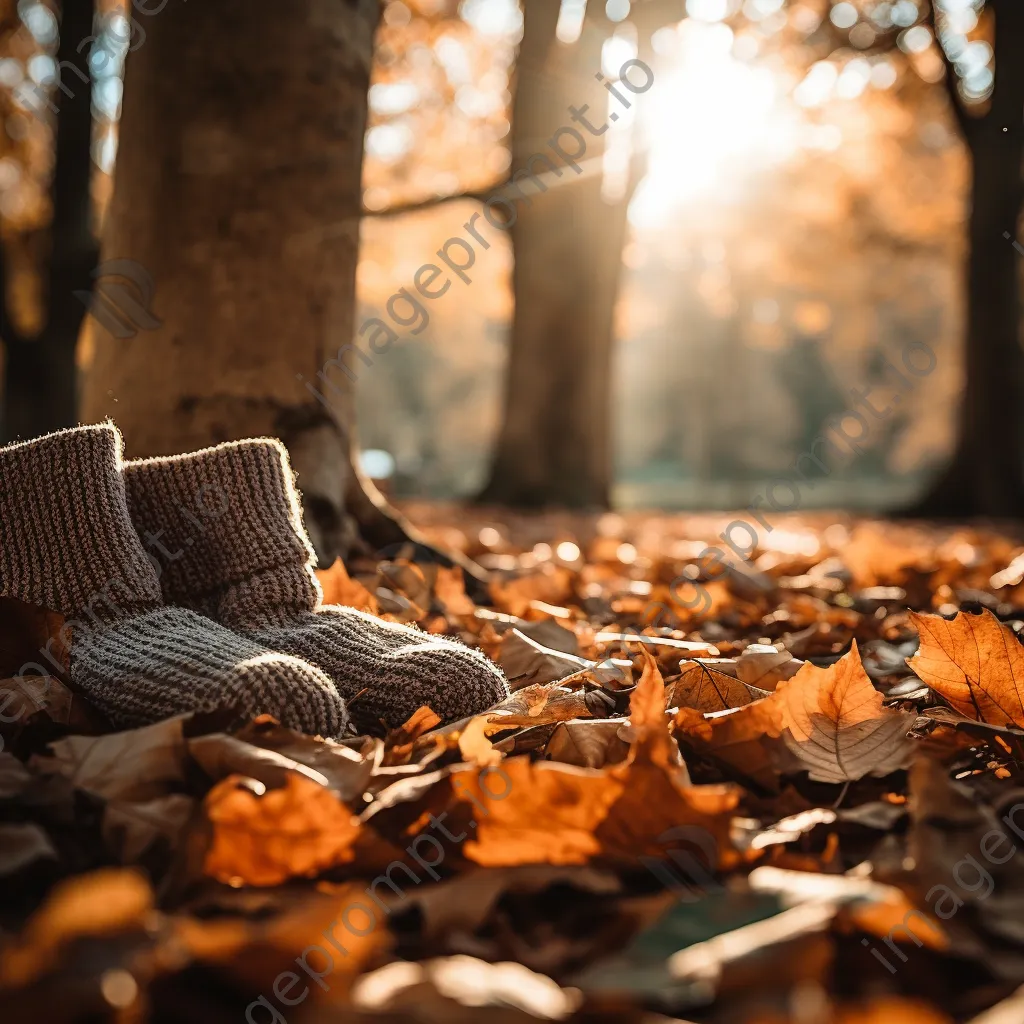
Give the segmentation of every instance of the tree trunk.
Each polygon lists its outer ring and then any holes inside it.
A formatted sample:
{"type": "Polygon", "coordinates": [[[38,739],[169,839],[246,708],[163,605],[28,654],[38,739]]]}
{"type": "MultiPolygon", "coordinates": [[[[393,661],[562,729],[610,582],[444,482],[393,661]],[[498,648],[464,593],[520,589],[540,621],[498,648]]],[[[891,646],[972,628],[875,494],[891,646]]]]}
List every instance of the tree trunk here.
{"type": "Polygon", "coordinates": [[[612,469],[611,376],[615,304],[618,292],[628,202],[637,177],[635,169],[622,197],[610,203],[602,199],[602,162],[609,95],[595,77],[601,68],[601,46],[611,29],[596,3],[590,5],[581,39],[568,47],[554,39],[559,4],[532,0],[526,4],[525,32],[519,56],[513,120],[512,168],[528,168],[534,155],[550,152],[546,144],[562,126],[577,129],[587,144],[580,175],[563,166],[560,177],[546,176],[550,189],[526,194],[521,184],[513,228],[515,310],[503,418],[489,480],[478,500],[520,507],[557,506],[600,509],[609,505],[612,469]],[[596,135],[571,119],[569,107],[583,110],[596,135]]]}
{"type": "MultiPolygon", "coordinates": [[[[354,536],[353,517],[370,543],[378,546],[407,538],[403,525],[383,509],[383,501],[353,465],[355,422],[351,380],[336,358],[353,337],[363,141],[378,0],[299,0],[289,3],[207,0],[189,5],[174,3],[141,21],[148,37],[128,61],[114,193],[104,237],[104,260],[133,260],[153,279],[152,320],[118,336],[100,329],[84,395],[83,418],[90,422],[109,415],[122,427],[130,456],[152,456],[186,451],[245,436],[279,435],[289,448],[303,494],[307,524],[322,565],[347,552],[354,536]]],[[[349,350],[344,365],[359,363],[349,350]]]]}
{"type": "MultiPolygon", "coordinates": [[[[45,325],[37,337],[21,337],[10,322],[5,322],[3,334],[7,354],[4,379],[3,419],[0,442],[32,437],[76,424],[76,345],[86,307],[76,293],[89,290],[98,249],[92,228],[91,81],[82,81],[67,67],[62,80],[71,96],[56,88],[51,103],[58,108],[55,131],[55,152],[51,191],[53,206],[45,294],[45,325]]],[[[77,52],[78,45],[92,34],[93,0],[63,0],[57,62],[68,62],[87,76],[87,58],[77,52]]]]}
{"type": "Polygon", "coordinates": [[[1020,340],[1020,257],[1011,242],[1016,239],[1022,204],[1022,162],[1024,158],[1024,63],[1019,56],[1024,43],[1024,5],[1017,0],[1002,0],[996,7],[995,85],[991,109],[984,117],[973,119],[965,114],[965,134],[973,164],[967,276],[967,312],[964,389],[956,448],[951,462],[930,492],[907,512],[920,517],[958,518],[973,515],[1024,517],[1024,423],[1020,420],[1024,401],[1024,361],[1020,340]]]}

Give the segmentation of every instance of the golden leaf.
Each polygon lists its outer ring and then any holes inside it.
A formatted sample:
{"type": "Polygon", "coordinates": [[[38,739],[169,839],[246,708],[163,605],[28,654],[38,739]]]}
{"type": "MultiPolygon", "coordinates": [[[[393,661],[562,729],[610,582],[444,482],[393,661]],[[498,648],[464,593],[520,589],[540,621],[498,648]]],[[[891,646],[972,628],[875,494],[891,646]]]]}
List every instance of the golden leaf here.
{"type": "Polygon", "coordinates": [[[920,634],[920,649],[908,662],[909,667],[926,683],[964,716],[990,724],[1024,726],[1024,649],[1011,629],[1000,621],[987,608],[979,615],[960,611],[951,622],[937,615],[910,612],[910,618],[920,634]]]}
{"type": "Polygon", "coordinates": [[[806,662],[792,679],[780,681],[770,700],[782,706],[786,743],[815,780],[830,782],[840,782],[858,779],[866,775],[884,775],[907,766],[912,750],[907,734],[911,723],[909,716],[884,708],[881,693],[874,688],[863,667],[855,641],[851,650],[834,664],[824,669],[806,662]]]}
{"type": "Polygon", "coordinates": [[[328,789],[301,775],[291,774],[284,787],[257,796],[240,775],[229,776],[211,789],[205,800],[206,814],[213,827],[213,838],[204,863],[204,872],[222,882],[266,886],[275,885],[295,876],[314,876],[332,866],[353,860],[352,846],[360,830],[359,820],[328,789]]]}

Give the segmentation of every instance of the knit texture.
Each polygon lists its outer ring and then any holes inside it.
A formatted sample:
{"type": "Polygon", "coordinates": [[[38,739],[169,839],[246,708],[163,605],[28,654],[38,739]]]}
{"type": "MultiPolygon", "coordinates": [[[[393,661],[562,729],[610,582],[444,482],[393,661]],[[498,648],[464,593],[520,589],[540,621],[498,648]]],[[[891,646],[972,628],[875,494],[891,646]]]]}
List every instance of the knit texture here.
{"type": "Polygon", "coordinates": [[[0,586],[6,596],[68,616],[94,605],[102,617],[151,609],[161,604],[160,588],[146,554],[134,532],[125,502],[121,472],[122,444],[119,432],[110,424],[67,430],[0,449],[0,586]]]}
{"type": "Polygon", "coordinates": [[[166,602],[204,611],[229,628],[267,646],[315,664],[326,672],[345,699],[358,732],[376,733],[403,724],[421,705],[428,705],[445,721],[457,720],[492,706],[509,694],[503,674],[486,657],[453,640],[433,637],[409,626],[388,622],[347,607],[321,605],[322,593],[313,571],[314,555],[302,523],[301,508],[286,450],[274,439],[254,439],[222,445],[188,455],[126,463],[123,471],[134,527],[144,539],[158,535],[173,559],[159,578],[166,602]],[[206,496],[203,504],[213,515],[197,509],[197,495],[206,496]]]}
{"type": "MultiPolygon", "coordinates": [[[[127,462],[122,473],[132,521],[144,542],[159,553],[161,589],[166,603],[215,614],[220,605],[238,601],[244,607],[241,618],[252,626],[251,616],[260,611],[279,617],[316,608],[322,596],[312,568],[314,556],[302,524],[301,509],[284,446],[274,439],[257,439],[226,443],[191,454],[127,462]]],[[[231,619],[230,608],[221,617],[231,619]]]]}
{"type": "Polygon", "coordinates": [[[147,555],[132,525],[125,496],[120,433],[110,424],[73,429],[0,449],[0,595],[57,611],[65,617],[64,641],[70,637],[72,681],[118,726],[137,726],[186,712],[234,707],[244,719],[266,712],[303,731],[337,737],[347,728],[347,710],[335,686],[321,670],[183,609],[163,607],[155,560],[147,555]]]}
{"type": "Polygon", "coordinates": [[[270,714],[289,727],[311,734],[339,737],[348,729],[348,714],[344,703],[332,681],[319,668],[235,633],[185,608],[163,608],[96,630],[72,627],[72,679],[118,727],[137,727],[187,712],[203,712],[233,707],[238,713],[237,724],[261,714],[270,714]]]}

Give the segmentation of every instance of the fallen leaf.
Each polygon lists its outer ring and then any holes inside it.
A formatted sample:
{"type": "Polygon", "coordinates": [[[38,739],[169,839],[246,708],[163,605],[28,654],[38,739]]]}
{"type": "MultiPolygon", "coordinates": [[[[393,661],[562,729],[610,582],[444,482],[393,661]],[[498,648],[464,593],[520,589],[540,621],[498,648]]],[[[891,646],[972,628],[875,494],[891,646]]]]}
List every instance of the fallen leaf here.
{"type": "MultiPolygon", "coordinates": [[[[327,780],[329,787],[344,801],[354,800],[363,793],[373,771],[372,761],[346,746],[328,739],[308,736],[284,726],[269,716],[260,716],[233,735],[235,739],[259,748],[272,751],[291,761],[304,765],[327,780]]],[[[418,713],[412,717],[424,728],[430,728],[425,719],[417,719],[418,713]]],[[[238,774],[250,774],[241,770],[238,774]]]]}
{"type": "Polygon", "coordinates": [[[377,615],[379,610],[377,599],[366,588],[363,584],[349,576],[342,560],[338,558],[327,570],[316,570],[317,578],[323,591],[323,605],[342,605],[377,615]]]}
{"type": "Polygon", "coordinates": [[[485,766],[499,764],[503,756],[498,752],[487,738],[488,716],[479,716],[472,719],[464,729],[458,735],[458,746],[464,760],[469,763],[485,766]]]}
{"type": "Polygon", "coordinates": [[[517,629],[512,629],[504,634],[499,656],[499,663],[505,672],[513,689],[519,689],[526,686],[558,680],[584,669],[592,667],[594,663],[579,657],[546,647],[517,629]]]}
{"type": "Polygon", "coordinates": [[[669,692],[669,704],[675,707],[688,707],[704,712],[715,712],[747,705],[753,701],[768,696],[768,692],[751,687],[739,679],[720,670],[706,660],[681,661],[682,675],[671,684],[669,692]]]}
{"type": "Polygon", "coordinates": [[[760,645],[749,645],[736,660],[736,675],[744,683],[762,690],[773,691],[780,681],[791,678],[798,672],[803,662],[793,657],[791,651],[760,645]]]}
{"type": "Polygon", "coordinates": [[[792,679],[780,682],[770,700],[779,704],[783,711],[784,739],[814,780],[827,782],[846,782],[870,775],[883,776],[904,767],[909,763],[913,749],[907,735],[915,717],[884,708],[882,694],[873,687],[864,669],[854,641],[852,649],[837,662],[824,669],[807,662],[792,679]]]}
{"type": "Polygon", "coordinates": [[[466,593],[462,569],[457,566],[448,568],[438,565],[436,578],[434,582],[434,594],[449,615],[462,616],[472,616],[476,610],[476,606],[466,593]]]}
{"type": "Polygon", "coordinates": [[[590,768],[599,768],[625,761],[630,751],[629,739],[623,735],[629,729],[622,719],[590,720],[571,721],[558,724],[544,748],[544,756],[548,760],[590,768]]]}
{"type": "Polygon", "coordinates": [[[76,787],[108,800],[143,801],[164,795],[173,787],[183,783],[188,762],[188,754],[183,732],[183,718],[178,717],[140,728],[96,737],[70,736],[50,744],[51,757],[34,756],[29,764],[43,773],[63,775],[76,787]]]}
{"type": "Polygon", "coordinates": [[[910,617],[920,636],[920,649],[908,662],[909,667],[956,710],[967,717],[990,724],[1024,726],[1024,649],[1011,629],[986,609],[979,614],[960,611],[951,622],[937,615],[910,612],[910,617]]]}
{"type": "Polygon", "coordinates": [[[213,838],[204,863],[205,873],[227,884],[277,885],[292,877],[311,877],[331,867],[352,860],[352,846],[359,832],[359,820],[327,788],[301,775],[290,774],[283,788],[268,791],[259,783],[235,775],[222,780],[206,795],[205,812],[213,828],[213,838]]]}
{"type": "Polygon", "coordinates": [[[120,863],[126,865],[138,862],[157,840],[162,838],[167,841],[169,849],[174,850],[185,826],[192,814],[197,802],[189,796],[182,794],[169,794],[149,801],[128,803],[116,801],[109,803],[104,810],[102,832],[105,843],[120,863]]]}

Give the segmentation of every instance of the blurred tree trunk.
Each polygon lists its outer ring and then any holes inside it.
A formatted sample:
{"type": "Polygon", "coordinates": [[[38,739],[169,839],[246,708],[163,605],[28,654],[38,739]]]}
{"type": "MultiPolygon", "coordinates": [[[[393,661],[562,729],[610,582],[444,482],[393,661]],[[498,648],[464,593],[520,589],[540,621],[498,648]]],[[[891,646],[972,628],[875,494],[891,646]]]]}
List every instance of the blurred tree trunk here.
{"type": "MultiPolygon", "coordinates": [[[[6,350],[0,441],[27,438],[76,424],[76,344],[87,307],[74,292],[89,289],[97,257],[97,243],[92,230],[91,80],[83,81],[66,70],[64,82],[71,96],[54,87],[52,103],[56,107],[54,168],[51,183],[52,214],[49,254],[44,275],[45,324],[38,336],[21,336],[7,310],[5,293],[2,337],[6,350]]],[[[78,46],[92,34],[93,0],[63,0],[57,62],[69,62],[88,76],[87,55],[78,54],[78,46]]],[[[7,283],[0,256],[0,282],[7,283]]]]}
{"type": "Polygon", "coordinates": [[[546,144],[562,126],[576,128],[587,142],[581,175],[562,167],[560,176],[546,175],[550,188],[539,194],[524,182],[513,229],[515,307],[503,418],[489,479],[478,500],[520,507],[560,506],[583,508],[608,507],[612,469],[611,393],[615,303],[618,296],[628,203],[640,175],[635,159],[622,194],[610,202],[602,197],[602,158],[608,133],[592,134],[580,123],[573,124],[569,108],[585,109],[585,117],[599,131],[608,124],[608,94],[595,77],[601,67],[602,44],[613,28],[605,19],[602,4],[590,3],[580,40],[567,46],[554,38],[560,4],[542,0],[526,0],[525,31],[519,55],[513,118],[512,171],[528,167],[534,155],[551,153],[546,144]]]}
{"type": "MultiPolygon", "coordinates": [[[[406,539],[407,533],[353,463],[355,420],[351,381],[335,360],[353,336],[363,145],[373,45],[380,0],[297,0],[291,3],[207,0],[201,3],[171,4],[146,22],[147,40],[128,60],[114,194],[104,236],[104,259],[135,260],[154,281],[152,311],[160,325],[122,338],[100,330],[84,393],[83,418],[92,422],[110,414],[124,431],[129,456],[152,456],[181,452],[247,436],[279,435],[289,447],[303,494],[307,524],[322,564],[347,551],[357,523],[363,538],[376,547],[406,539]]],[[[363,366],[348,351],[344,365],[363,366]]]]}
{"type": "Polygon", "coordinates": [[[965,353],[965,380],[956,448],[951,462],[932,489],[907,512],[916,516],[951,518],[978,515],[1018,518],[1024,516],[1024,359],[1021,347],[1020,257],[1012,244],[1018,230],[1024,193],[1021,168],[1024,155],[1024,5],[1020,0],[989,0],[995,14],[995,85],[989,112],[978,118],[964,112],[956,95],[956,72],[947,66],[951,97],[969,151],[973,167],[966,290],[967,314],[965,353]]]}

